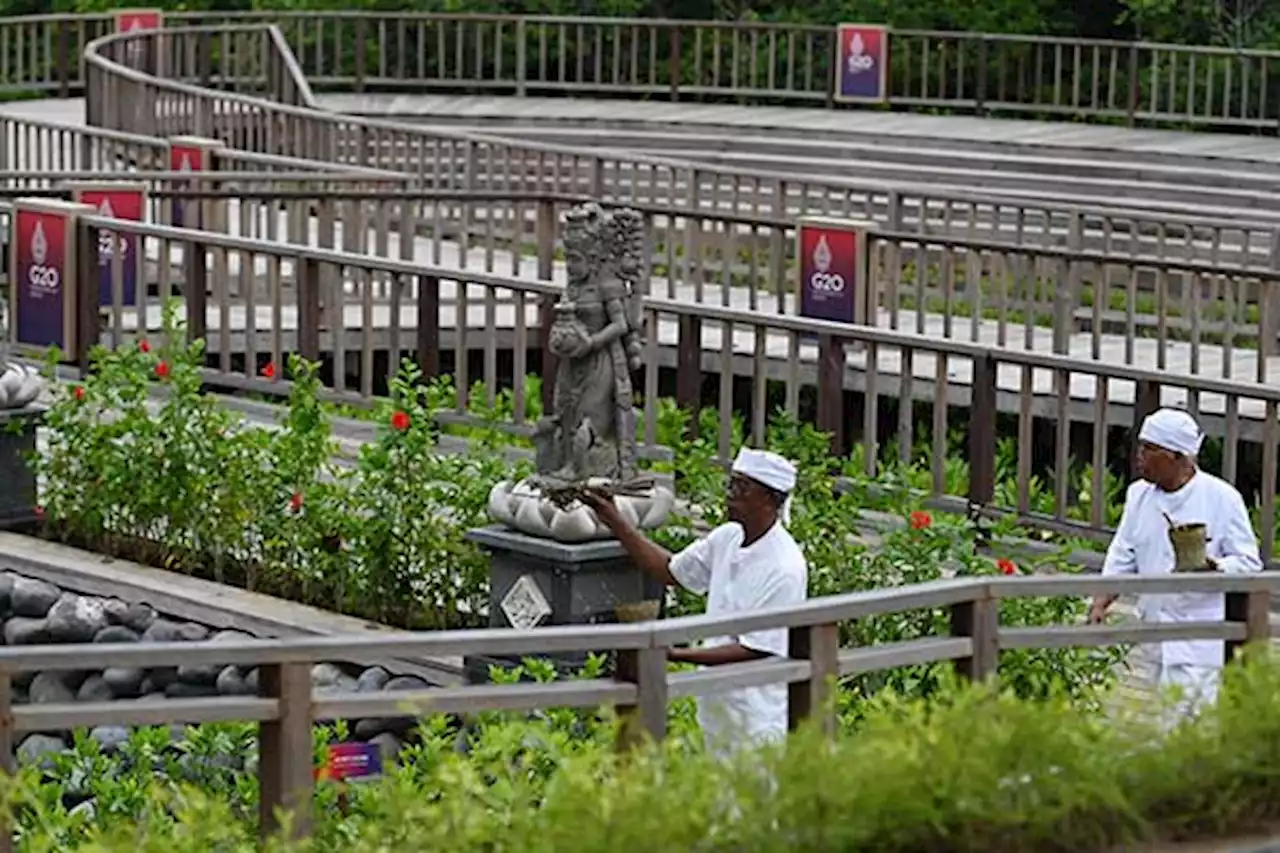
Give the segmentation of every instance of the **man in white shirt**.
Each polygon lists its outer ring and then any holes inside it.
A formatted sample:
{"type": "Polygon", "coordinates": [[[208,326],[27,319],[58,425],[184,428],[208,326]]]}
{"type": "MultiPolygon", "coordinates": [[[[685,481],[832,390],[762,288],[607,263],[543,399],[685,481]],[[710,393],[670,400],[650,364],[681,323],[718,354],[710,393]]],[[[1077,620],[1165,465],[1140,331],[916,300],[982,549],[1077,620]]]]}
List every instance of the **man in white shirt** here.
{"type": "MultiPolygon", "coordinates": [[[[1102,570],[1103,576],[1123,574],[1168,574],[1174,570],[1174,552],[1168,535],[1170,524],[1202,523],[1206,525],[1208,570],[1237,573],[1261,571],[1262,565],[1257,542],[1243,498],[1233,486],[1197,468],[1196,461],[1204,436],[1194,419],[1184,411],[1161,408],[1144,420],[1139,433],[1138,464],[1140,478],[1129,487],[1120,523],[1108,550],[1102,570]]],[[[1183,694],[1174,711],[1179,718],[1193,715],[1199,708],[1216,700],[1224,658],[1222,641],[1170,641],[1160,644],[1158,683],[1163,687],[1176,685],[1183,694]]],[[[1139,615],[1148,622],[1220,621],[1224,619],[1224,597],[1220,594],[1187,593],[1143,596],[1139,599],[1139,615]]],[[[1101,623],[1116,596],[1094,598],[1090,612],[1090,622],[1101,623]]]]}
{"type": "MultiPolygon", "coordinates": [[[[610,528],[639,568],[669,586],[678,586],[708,597],[708,615],[739,613],[802,603],[807,595],[807,561],[785,526],[796,477],[795,465],[775,453],[744,448],[735,459],[728,487],[727,510],[729,521],[675,555],[648,539],[624,518],[609,499],[593,493],[587,500],[602,522],[610,528]]],[[[709,749],[726,756],[738,747],[783,739],[787,731],[787,690],[784,684],[741,689],[700,700],[697,714],[709,749]]],[[[699,648],[670,649],[669,660],[709,666],[731,664],[788,654],[788,630],[780,628],[709,639],[699,648]]]]}

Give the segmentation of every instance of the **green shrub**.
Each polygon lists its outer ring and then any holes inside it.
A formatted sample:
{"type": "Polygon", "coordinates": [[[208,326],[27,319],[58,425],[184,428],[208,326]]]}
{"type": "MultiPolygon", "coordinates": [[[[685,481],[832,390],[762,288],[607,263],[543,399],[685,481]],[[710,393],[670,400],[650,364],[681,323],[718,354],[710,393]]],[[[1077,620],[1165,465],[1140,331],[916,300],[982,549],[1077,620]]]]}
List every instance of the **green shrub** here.
{"type": "MultiPolygon", "coordinates": [[[[1167,734],[1140,719],[1107,721],[1080,712],[1065,696],[1032,703],[988,688],[947,685],[928,701],[884,694],[868,707],[861,730],[825,743],[810,730],[795,734],[783,750],[767,749],[719,763],[680,738],[621,758],[610,750],[611,724],[603,717],[581,732],[571,733],[576,720],[553,712],[531,721],[491,714],[470,732],[466,754],[457,749],[458,732],[442,717],[424,721],[420,741],[380,782],[349,785],[321,783],[315,795],[315,839],[276,850],[447,853],[634,850],[781,851],[1050,851],[1105,850],[1142,842],[1248,834],[1280,817],[1280,665],[1263,658],[1229,670],[1219,706],[1167,734]]],[[[22,818],[22,851],[84,850],[178,853],[253,849],[254,805],[251,786],[230,789],[218,775],[197,776],[182,784],[155,762],[138,761],[139,748],[129,747],[130,759],[92,765],[96,802],[94,813],[73,818],[28,769],[6,791],[22,818]]],[[[72,760],[53,774],[65,784],[72,760]]]]}

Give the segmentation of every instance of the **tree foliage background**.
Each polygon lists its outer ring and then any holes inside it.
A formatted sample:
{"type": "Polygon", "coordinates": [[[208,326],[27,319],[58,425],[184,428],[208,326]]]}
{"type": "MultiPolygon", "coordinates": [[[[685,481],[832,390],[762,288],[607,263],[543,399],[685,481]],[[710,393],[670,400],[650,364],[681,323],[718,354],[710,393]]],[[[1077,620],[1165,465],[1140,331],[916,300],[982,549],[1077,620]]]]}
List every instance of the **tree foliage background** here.
{"type": "MultiPolygon", "coordinates": [[[[433,12],[626,16],[701,19],[739,19],[830,24],[842,21],[882,22],[904,28],[1038,34],[1221,45],[1239,48],[1280,48],[1280,0],[435,0],[405,4],[402,0],[181,0],[176,2],[159,1],[135,4],[185,10],[356,9],[433,12]]],[[[106,11],[123,5],[110,0],[55,0],[51,11],[106,11]]],[[[36,14],[50,11],[49,4],[35,0],[0,0],[5,15],[36,14]]]]}

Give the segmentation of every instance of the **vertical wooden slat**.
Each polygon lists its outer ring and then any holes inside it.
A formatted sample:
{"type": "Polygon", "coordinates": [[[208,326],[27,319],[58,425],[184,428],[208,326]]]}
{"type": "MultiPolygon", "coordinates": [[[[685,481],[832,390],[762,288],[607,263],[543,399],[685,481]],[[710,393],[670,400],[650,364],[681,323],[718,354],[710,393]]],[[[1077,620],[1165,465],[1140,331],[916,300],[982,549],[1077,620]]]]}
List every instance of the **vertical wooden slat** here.
{"type": "Polygon", "coordinates": [[[311,822],[310,810],[313,785],[313,748],[311,728],[311,667],[303,662],[261,666],[260,671],[260,695],[277,699],[279,706],[278,719],[261,724],[259,749],[260,831],[264,839],[282,830],[279,812],[289,813],[288,831],[291,838],[303,838],[309,833],[311,822]]]}
{"type": "Polygon", "coordinates": [[[621,720],[619,731],[619,749],[636,748],[650,741],[662,741],[666,732],[667,703],[666,648],[651,648],[646,649],[619,651],[617,655],[616,676],[618,680],[635,684],[638,694],[634,705],[624,705],[618,709],[621,720]]]}
{"type": "Polygon", "coordinates": [[[985,591],[980,591],[974,600],[957,604],[951,608],[951,636],[972,638],[973,647],[971,656],[956,660],[956,670],[962,676],[973,681],[993,680],[998,670],[999,647],[998,638],[998,609],[999,601],[993,598],[985,591]]]}
{"type": "Polygon", "coordinates": [[[809,680],[788,684],[788,723],[791,730],[797,729],[802,723],[816,716],[819,728],[827,737],[833,737],[837,731],[838,720],[834,698],[836,688],[835,681],[839,671],[839,626],[833,623],[808,627],[791,628],[789,632],[789,656],[794,659],[809,660],[811,667],[809,680]]]}

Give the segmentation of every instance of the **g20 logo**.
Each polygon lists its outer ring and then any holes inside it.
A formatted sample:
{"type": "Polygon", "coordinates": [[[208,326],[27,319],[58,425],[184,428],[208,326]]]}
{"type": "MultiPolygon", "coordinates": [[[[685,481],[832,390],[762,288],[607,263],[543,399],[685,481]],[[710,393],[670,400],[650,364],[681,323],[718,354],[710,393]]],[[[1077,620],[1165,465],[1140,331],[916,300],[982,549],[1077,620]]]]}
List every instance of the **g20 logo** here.
{"type": "Polygon", "coordinates": [[[844,277],[838,273],[822,272],[815,272],[810,277],[809,281],[811,289],[816,292],[831,293],[840,293],[844,291],[846,284],[844,277]]]}
{"type": "Polygon", "coordinates": [[[55,292],[61,284],[60,272],[56,267],[34,264],[29,267],[27,276],[30,287],[33,291],[50,292],[55,292]]]}

